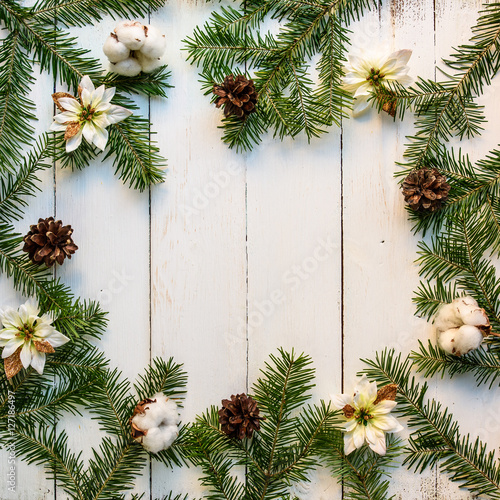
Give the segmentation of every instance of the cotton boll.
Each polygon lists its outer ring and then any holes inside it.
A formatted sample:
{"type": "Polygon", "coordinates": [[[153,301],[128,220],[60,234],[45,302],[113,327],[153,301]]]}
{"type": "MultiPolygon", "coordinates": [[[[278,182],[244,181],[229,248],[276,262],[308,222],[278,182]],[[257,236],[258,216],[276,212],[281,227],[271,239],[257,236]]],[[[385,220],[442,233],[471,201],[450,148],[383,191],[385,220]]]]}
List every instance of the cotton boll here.
{"type": "Polygon", "coordinates": [[[464,297],[461,297],[456,299],[451,303],[454,305],[458,315],[460,315],[465,311],[471,308],[472,307],[477,307],[478,305],[477,301],[472,297],[468,296],[464,297]]]}
{"type": "Polygon", "coordinates": [[[136,51],[135,56],[141,67],[144,73],[151,73],[156,69],[164,64],[160,58],[151,59],[151,58],[145,56],[141,51],[136,51]]]}
{"type": "Polygon", "coordinates": [[[489,320],[484,309],[477,307],[472,306],[468,309],[463,311],[461,315],[463,321],[466,325],[481,326],[489,326],[489,320]]]}
{"type": "Polygon", "coordinates": [[[458,328],[452,328],[442,332],[438,337],[438,344],[440,348],[449,354],[456,354],[456,338],[458,334],[458,328]]]}
{"type": "Polygon", "coordinates": [[[114,31],[117,36],[119,41],[124,44],[131,50],[136,50],[140,49],[143,45],[146,37],[143,25],[137,21],[121,21],[116,27],[114,31]]]}
{"type": "Polygon", "coordinates": [[[481,344],[483,340],[483,334],[477,327],[469,325],[463,325],[459,330],[456,340],[457,343],[456,348],[457,350],[456,355],[462,355],[466,354],[471,351],[477,349],[481,344]]]}
{"type": "Polygon", "coordinates": [[[164,449],[164,445],[165,439],[163,433],[161,429],[157,427],[149,430],[145,436],[141,438],[141,442],[146,450],[152,453],[157,453],[163,449],[164,449]]]}
{"type": "Polygon", "coordinates": [[[164,54],[166,47],[166,39],[164,35],[157,29],[151,25],[147,25],[144,29],[146,36],[143,44],[141,48],[141,51],[143,55],[151,59],[159,58],[164,54]]]}
{"type": "Polygon", "coordinates": [[[158,405],[161,409],[162,418],[161,425],[177,425],[179,422],[179,416],[177,404],[172,399],[168,398],[163,394],[159,393],[160,394],[155,394],[154,398],[158,400],[158,405]]]}
{"type": "Polygon", "coordinates": [[[162,423],[164,416],[164,412],[162,408],[156,403],[149,403],[145,409],[144,413],[135,415],[132,420],[135,425],[142,430],[148,430],[157,427],[162,423]]]}
{"type": "Polygon", "coordinates": [[[163,441],[163,448],[161,449],[166,449],[170,447],[178,436],[178,430],[177,426],[167,425],[169,426],[162,426],[159,428],[161,432],[163,441]]]}
{"type": "Polygon", "coordinates": [[[111,71],[118,74],[129,77],[136,76],[141,72],[141,67],[139,63],[136,59],[130,57],[126,59],[115,64],[111,63],[111,71]]]}
{"type": "Polygon", "coordinates": [[[121,42],[120,42],[115,34],[111,34],[107,39],[103,46],[103,51],[105,55],[106,55],[110,62],[115,63],[122,61],[128,58],[130,54],[130,50],[121,42]]]}
{"type": "Polygon", "coordinates": [[[456,307],[454,303],[442,305],[439,310],[438,314],[434,322],[434,325],[439,332],[443,332],[452,328],[462,326],[463,322],[457,312],[456,307]]]}

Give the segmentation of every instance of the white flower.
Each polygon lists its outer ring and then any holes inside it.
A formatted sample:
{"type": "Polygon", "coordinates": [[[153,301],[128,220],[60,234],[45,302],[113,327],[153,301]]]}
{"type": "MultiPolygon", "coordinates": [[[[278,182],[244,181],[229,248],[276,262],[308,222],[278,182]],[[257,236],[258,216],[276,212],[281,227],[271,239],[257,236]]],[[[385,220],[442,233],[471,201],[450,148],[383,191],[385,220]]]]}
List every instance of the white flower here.
{"type": "Polygon", "coordinates": [[[412,50],[402,50],[386,55],[381,55],[374,52],[366,52],[360,55],[348,55],[348,62],[344,68],[343,89],[352,93],[355,99],[353,110],[354,115],[358,115],[369,106],[368,99],[374,87],[385,83],[398,82],[403,85],[407,85],[411,83],[411,79],[407,74],[410,68],[406,65],[412,54],[412,50]]]}
{"type": "Polygon", "coordinates": [[[399,431],[404,429],[390,413],[396,405],[394,399],[397,386],[386,386],[377,391],[377,386],[375,382],[370,383],[364,375],[355,387],[353,396],[344,394],[338,395],[332,398],[333,406],[343,410],[346,421],[344,425],[344,448],[346,456],[366,443],[375,452],[381,455],[385,455],[386,449],[385,433],[399,431]]]}
{"type": "Polygon", "coordinates": [[[49,130],[65,132],[66,152],[74,151],[81,143],[83,136],[89,144],[93,144],[100,149],[104,151],[108,138],[107,126],[120,122],[132,114],[132,112],[122,107],[110,103],[115,93],[115,88],[106,88],[102,85],[96,89],[88,76],[83,76],[78,89],[79,99],[65,93],[52,94],[57,106],[62,112],[54,116],[54,121],[49,130]]]}
{"type": "Polygon", "coordinates": [[[16,372],[20,371],[21,367],[27,368],[31,365],[39,374],[43,373],[46,358],[45,353],[53,353],[54,349],[68,342],[70,339],[58,331],[52,326],[53,318],[48,312],[39,317],[40,310],[37,301],[30,298],[26,303],[20,306],[18,310],[9,307],[0,311],[0,321],[3,328],[0,332],[0,347],[3,347],[2,358],[19,357],[20,363],[16,372]]]}
{"type": "Polygon", "coordinates": [[[484,337],[491,334],[491,326],[487,315],[484,309],[479,307],[477,301],[471,297],[468,296],[455,299],[452,303],[442,305],[437,314],[434,323],[437,333],[437,341],[440,348],[449,354],[457,356],[461,356],[473,350],[478,349],[482,342],[484,337]]]}
{"type": "Polygon", "coordinates": [[[169,448],[178,436],[178,430],[179,416],[177,404],[161,392],[138,403],[130,420],[133,438],[143,446],[148,451],[152,453],[157,453],[162,450],[169,448]]]}

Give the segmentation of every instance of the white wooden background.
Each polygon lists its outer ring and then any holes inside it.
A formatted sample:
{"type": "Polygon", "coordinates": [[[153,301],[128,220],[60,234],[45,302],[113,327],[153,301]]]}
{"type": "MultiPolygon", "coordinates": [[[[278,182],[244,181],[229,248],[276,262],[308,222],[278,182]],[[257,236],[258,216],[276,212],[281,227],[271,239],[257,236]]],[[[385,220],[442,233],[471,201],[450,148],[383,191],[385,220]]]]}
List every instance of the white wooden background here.
{"type": "MultiPolygon", "coordinates": [[[[410,117],[402,124],[372,111],[309,144],[302,138],[280,142],[268,137],[251,154],[239,155],[225,148],[217,128],[221,115],[200,92],[197,71],[186,62],[181,40],[207,19],[213,6],[201,0],[169,0],[164,8],[152,16],[151,22],[164,30],[169,42],[166,58],[173,75],[168,100],[141,101],[144,114],[149,113],[163,153],[169,160],[166,182],[142,194],[128,189],[114,176],[109,160],[76,173],[57,168],[44,174],[43,192],[32,202],[25,220],[17,225],[21,233],[40,216],[55,215],[75,228],[74,238],[80,248],[75,257],[56,272],[79,296],[100,300],[111,321],[101,345],[113,363],[132,379],[156,356],[173,357],[189,371],[188,395],[183,415],[184,422],[231,394],[245,391],[256,378],[266,358],[279,347],[310,353],[317,369],[316,401],[352,387],[362,359],[389,345],[406,354],[430,334],[427,323],[414,317],[411,299],[419,281],[415,261],[418,237],[412,236],[393,171],[404,150],[405,136],[413,130],[410,117]]],[[[360,47],[382,41],[390,50],[412,49],[411,75],[435,78],[434,62],[449,54],[451,47],[467,41],[481,1],[477,0],[389,0],[353,26],[353,46],[360,47]]],[[[485,438],[491,447],[497,447],[500,434],[500,400],[498,392],[476,387],[469,376],[431,382],[431,394],[450,406],[464,433],[485,438]]],[[[391,492],[406,500],[472,498],[434,470],[417,476],[403,469],[394,471],[391,492]]],[[[137,481],[135,490],[155,499],[171,491],[202,495],[197,469],[168,470],[154,462],[137,481]]],[[[17,494],[0,493],[1,499],[65,499],[63,492],[45,479],[41,468],[18,463],[17,494]]],[[[462,145],[474,160],[496,146],[498,96],[496,84],[484,97],[490,122],[482,138],[462,145]]],[[[298,485],[294,492],[303,500],[334,500],[342,498],[341,489],[326,471],[320,470],[310,484],[298,485]]],[[[88,451],[101,440],[96,425],[85,416],[60,423],[70,432],[72,448],[88,451]]],[[[45,74],[38,76],[33,96],[37,103],[37,131],[45,131],[51,123],[53,80],[45,74]]],[[[90,48],[95,56],[104,58],[100,47],[115,23],[107,19],[97,26],[76,30],[82,46],[90,48]]],[[[0,279],[1,305],[17,305],[22,298],[13,292],[8,279],[0,279]]],[[[0,486],[6,482],[7,458],[5,453],[0,454],[0,486]]]]}

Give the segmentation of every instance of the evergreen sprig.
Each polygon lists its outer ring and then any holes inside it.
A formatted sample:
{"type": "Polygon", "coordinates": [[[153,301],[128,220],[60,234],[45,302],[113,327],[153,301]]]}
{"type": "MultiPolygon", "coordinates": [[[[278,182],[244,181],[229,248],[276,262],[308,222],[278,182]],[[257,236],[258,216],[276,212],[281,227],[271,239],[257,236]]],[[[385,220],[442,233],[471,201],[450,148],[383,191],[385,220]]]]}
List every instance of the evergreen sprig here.
{"type": "Polygon", "coordinates": [[[372,451],[366,444],[348,455],[344,454],[344,441],[340,430],[335,430],[329,433],[325,433],[325,448],[321,453],[324,462],[334,475],[344,485],[344,493],[343,497],[347,500],[390,500],[395,497],[388,495],[389,485],[389,470],[395,466],[395,461],[401,453],[402,443],[400,439],[391,434],[386,435],[386,454],[382,456],[372,451]]]}
{"type": "MultiPolygon", "coordinates": [[[[21,146],[31,146],[33,135],[34,104],[27,96],[32,82],[33,64],[38,63],[41,69],[50,72],[59,83],[67,85],[75,96],[80,81],[84,75],[89,76],[95,84],[116,85],[117,93],[113,102],[126,104],[129,109],[139,110],[125,94],[140,94],[165,97],[169,75],[164,66],[150,75],[142,74],[136,78],[127,80],[117,75],[102,76],[102,68],[98,60],[90,56],[89,50],[78,47],[77,39],[58,26],[56,22],[67,26],[87,24],[101,20],[102,14],[110,14],[120,18],[124,15],[141,16],[150,9],[157,10],[164,2],[159,0],[152,0],[148,2],[109,0],[102,2],[91,0],[79,0],[75,2],[39,1],[33,8],[26,8],[11,0],[0,0],[0,20],[10,32],[0,50],[0,170],[16,170],[21,157],[21,146]]],[[[142,118],[134,113],[133,117],[109,127],[110,139],[104,159],[113,155],[115,169],[120,178],[131,187],[143,190],[163,179],[165,162],[151,136],[149,120],[142,118]]],[[[65,151],[63,138],[59,133],[53,143],[52,153],[54,160],[61,160],[62,167],[82,168],[98,156],[98,152],[84,141],[79,150],[68,155],[65,151]]]]}
{"type": "Polygon", "coordinates": [[[402,164],[403,168],[397,175],[407,175],[411,170],[433,165],[438,159],[442,151],[442,145],[446,143],[454,136],[470,138],[480,133],[485,119],[481,108],[475,102],[476,97],[480,96],[496,74],[500,66],[500,2],[485,4],[473,31],[473,35],[469,43],[459,46],[449,58],[443,61],[445,68],[442,72],[448,79],[438,82],[419,78],[415,85],[407,89],[397,84],[377,87],[373,98],[380,110],[386,102],[394,103],[401,119],[407,110],[412,108],[417,116],[415,123],[416,133],[412,136],[405,152],[406,163],[402,164]]]}
{"type": "Polygon", "coordinates": [[[398,386],[397,405],[394,411],[402,417],[408,418],[408,427],[412,430],[408,444],[405,448],[406,457],[404,463],[411,469],[420,472],[430,467],[438,466],[440,471],[449,475],[450,479],[475,494],[488,496],[495,499],[500,498],[500,467],[494,451],[488,451],[486,445],[478,439],[472,441],[469,435],[464,436],[460,433],[459,426],[447,408],[434,400],[427,400],[428,383],[419,384],[411,373],[412,361],[410,357],[402,358],[401,354],[396,355],[393,349],[387,349],[377,354],[374,360],[363,360],[369,366],[362,371],[370,378],[377,381],[379,385],[394,384],[398,386]]]}
{"type": "Polygon", "coordinates": [[[289,485],[298,481],[309,481],[307,473],[315,467],[322,434],[333,429],[339,422],[338,412],[323,402],[317,406],[306,405],[310,398],[309,390],[313,387],[314,370],[311,366],[311,359],[305,355],[298,355],[280,350],[278,355],[271,355],[270,360],[261,371],[261,376],[253,387],[253,396],[266,419],[261,422],[261,432],[255,432],[251,440],[242,441],[228,437],[220,428],[217,408],[213,407],[197,418],[190,429],[187,441],[191,461],[202,468],[203,474],[201,481],[208,489],[206,498],[233,500],[262,500],[289,498],[289,485]],[[236,466],[245,467],[246,478],[243,482],[235,472],[236,466]]]}
{"type": "Polygon", "coordinates": [[[293,0],[242,1],[239,10],[230,6],[213,13],[208,22],[202,27],[197,27],[192,36],[185,40],[189,61],[199,67],[202,80],[202,87],[208,95],[215,84],[220,84],[227,74],[252,74],[258,96],[256,111],[243,120],[232,117],[224,118],[221,126],[224,131],[223,141],[238,151],[250,149],[260,142],[264,133],[270,130],[281,139],[287,136],[295,137],[303,131],[309,140],[324,133],[327,127],[340,122],[352,100],[341,88],[342,68],[348,43],[347,26],[362,15],[364,11],[375,6],[377,2],[370,0],[314,0],[306,2],[293,0]],[[277,35],[262,31],[266,19],[280,20],[281,26],[277,35]],[[320,58],[317,67],[319,78],[317,83],[312,80],[309,60],[317,54],[320,58]]]}
{"type": "Polygon", "coordinates": [[[13,378],[12,385],[6,384],[5,375],[0,376],[0,442],[5,446],[15,443],[16,453],[30,463],[44,465],[50,478],[55,480],[71,498],[85,500],[107,500],[125,498],[125,492],[133,487],[135,478],[139,475],[150,457],[172,466],[183,462],[185,454],[184,447],[178,444],[183,440],[184,428],[180,430],[179,438],[166,453],[159,457],[146,452],[144,448],[132,439],[129,423],[129,419],[137,402],[146,394],[150,396],[159,391],[168,391],[167,395],[183,400],[187,378],[182,366],[170,359],[166,361],[157,358],[140,378],[136,387],[141,392],[134,394],[131,390],[131,385],[116,369],[110,370],[102,354],[95,348],[79,343],[79,351],[75,352],[66,347],[58,348],[55,354],[50,357],[43,375],[34,375],[31,369],[22,372],[13,378]],[[87,468],[81,458],[82,452],[70,451],[67,444],[68,436],[64,431],[56,431],[51,422],[60,418],[64,412],[80,413],[79,408],[86,408],[99,423],[102,431],[106,433],[98,448],[94,448],[87,468]],[[8,412],[9,393],[15,400],[15,414],[8,412]],[[8,427],[9,417],[15,419],[15,427],[8,427]],[[61,363],[65,363],[65,369],[61,372],[61,363]],[[57,382],[54,386],[54,376],[57,382]]]}

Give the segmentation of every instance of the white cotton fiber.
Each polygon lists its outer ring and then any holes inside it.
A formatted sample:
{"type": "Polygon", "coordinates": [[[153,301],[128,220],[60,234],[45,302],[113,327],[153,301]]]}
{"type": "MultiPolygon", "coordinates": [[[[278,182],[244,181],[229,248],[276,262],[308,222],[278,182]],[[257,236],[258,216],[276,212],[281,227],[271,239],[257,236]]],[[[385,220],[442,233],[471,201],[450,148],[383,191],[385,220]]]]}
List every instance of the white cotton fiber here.
{"type": "Polygon", "coordinates": [[[438,338],[438,344],[444,351],[452,355],[461,356],[477,348],[481,345],[483,338],[483,334],[477,327],[469,325],[464,325],[459,328],[451,329],[441,333],[438,338]]]}
{"type": "Polygon", "coordinates": [[[144,44],[140,48],[141,53],[146,57],[150,59],[155,59],[159,58],[164,54],[166,47],[166,38],[158,29],[150,25],[144,26],[145,36],[144,44]]]}
{"type": "Polygon", "coordinates": [[[177,425],[180,419],[177,404],[160,392],[151,397],[152,402],[144,406],[143,413],[138,413],[132,418],[132,422],[136,428],[145,432],[145,435],[137,438],[137,441],[141,443],[149,452],[156,453],[171,446],[178,434],[178,429],[177,425]]]}
{"type": "Polygon", "coordinates": [[[125,76],[131,77],[136,76],[141,72],[141,67],[139,63],[136,59],[130,57],[126,59],[115,64],[111,63],[110,68],[112,72],[125,76]]]}
{"type": "Polygon", "coordinates": [[[470,306],[468,310],[463,307],[461,315],[463,321],[465,325],[482,326],[489,326],[489,320],[484,309],[474,306],[470,306]]]}
{"type": "Polygon", "coordinates": [[[439,310],[436,318],[434,324],[439,333],[455,327],[461,326],[463,322],[457,312],[455,304],[444,304],[439,310]]]}
{"type": "Polygon", "coordinates": [[[152,59],[143,55],[142,51],[135,52],[135,57],[140,65],[143,72],[146,73],[151,73],[156,69],[164,64],[159,58],[152,59]]]}
{"type": "Polygon", "coordinates": [[[103,49],[104,54],[106,55],[110,62],[115,63],[122,61],[128,58],[130,54],[130,50],[122,42],[118,41],[117,37],[113,35],[110,35],[104,44],[103,49]]]}
{"type": "Polygon", "coordinates": [[[137,21],[121,21],[116,27],[114,31],[118,38],[118,40],[131,50],[136,50],[140,49],[143,45],[146,37],[143,25],[137,21]]]}

